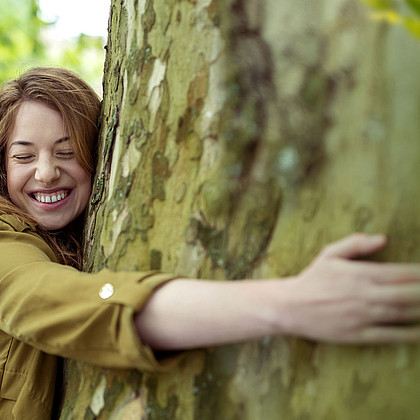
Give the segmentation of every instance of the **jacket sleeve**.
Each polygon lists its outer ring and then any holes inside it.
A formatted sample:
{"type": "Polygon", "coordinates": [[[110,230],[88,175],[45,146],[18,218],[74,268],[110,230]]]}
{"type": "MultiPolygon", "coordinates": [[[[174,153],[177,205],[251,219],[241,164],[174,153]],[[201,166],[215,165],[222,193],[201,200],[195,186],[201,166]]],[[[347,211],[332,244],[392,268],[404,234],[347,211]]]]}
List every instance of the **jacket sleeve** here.
{"type": "Polygon", "coordinates": [[[68,358],[78,359],[106,367],[123,368],[135,368],[141,370],[164,370],[174,363],[173,359],[157,361],[151,349],[142,344],[136,332],[133,319],[134,314],[140,310],[155,288],[175,277],[167,274],[152,272],[113,272],[105,270],[95,273],[83,273],[73,268],[51,261],[55,258],[50,249],[40,237],[35,234],[16,231],[11,226],[0,221],[0,328],[6,333],[44,352],[68,358]]]}

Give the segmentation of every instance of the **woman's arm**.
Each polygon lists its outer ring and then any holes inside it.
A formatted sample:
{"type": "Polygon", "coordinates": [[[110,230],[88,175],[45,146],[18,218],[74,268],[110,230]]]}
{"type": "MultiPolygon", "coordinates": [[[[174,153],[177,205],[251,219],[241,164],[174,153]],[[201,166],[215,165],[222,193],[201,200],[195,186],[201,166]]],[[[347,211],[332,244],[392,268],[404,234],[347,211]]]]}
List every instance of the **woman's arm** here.
{"type": "Polygon", "coordinates": [[[352,258],[373,253],[386,246],[386,238],[382,235],[354,234],[326,247],[306,270],[297,276],[283,279],[232,281],[211,281],[180,279],[171,281],[156,290],[144,307],[135,317],[136,326],[141,339],[155,349],[167,350],[186,349],[237,342],[279,334],[296,335],[317,340],[340,343],[372,343],[410,341],[420,341],[420,326],[415,323],[420,321],[420,265],[377,263],[353,260],[352,258]]]}

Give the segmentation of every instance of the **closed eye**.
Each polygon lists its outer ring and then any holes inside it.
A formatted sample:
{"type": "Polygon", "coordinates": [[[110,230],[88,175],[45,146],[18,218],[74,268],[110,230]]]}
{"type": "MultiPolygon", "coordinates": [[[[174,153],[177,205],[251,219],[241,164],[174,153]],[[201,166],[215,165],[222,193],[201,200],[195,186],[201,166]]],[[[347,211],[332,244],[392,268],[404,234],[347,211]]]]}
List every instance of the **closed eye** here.
{"type": "Polygon", "coordinates": [[[74,152],[72,151],[60,151],[62,152],[57,152],[57,156],[61,158],[72,158],[74,156],[74,152]]]}
{"type": "Polygon", "coordinates": [[[33,158],[33,155],[16,155],[12,156],[12,159],[16,159],[14,160],[25,162],[23,161],[28,161],[33,158]]]}

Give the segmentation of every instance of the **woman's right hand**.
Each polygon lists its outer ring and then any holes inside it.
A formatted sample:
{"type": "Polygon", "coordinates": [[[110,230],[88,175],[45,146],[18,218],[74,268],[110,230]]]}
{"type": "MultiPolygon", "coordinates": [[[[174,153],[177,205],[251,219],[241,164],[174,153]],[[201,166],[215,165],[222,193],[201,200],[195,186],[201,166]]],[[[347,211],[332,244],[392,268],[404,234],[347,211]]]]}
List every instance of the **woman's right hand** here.
{"type": "Polygon", "coordinates": [[[326,247],[302,273],[296,276],[283,279],[232,281],[219,281],[188,279],[176,279],[165,284],[155,291],[140,312],[135,315],[135,322],[140,338],[154,349],[169,350],[186,349],[238,342],[276,335],[295,335],[320,341],[355,344],[420,341],[420,265],[380,263],[354,260],[355,257],[371,254],[383,248],[387,244],[384,235],[374,236],[354,234],[326,247]]]}
{"type": "Polygon", "coordinates": [[[380,263],[354,260],[355,257],[371,254],[383,248],[386,244],[386,237],[382,235],[354,234],[327,246],[301,274],[286,281],[288,300],[280,315],[287,333],[321,341],[340,343],[364,344],[420,341],[420,264],[380,263]]]}

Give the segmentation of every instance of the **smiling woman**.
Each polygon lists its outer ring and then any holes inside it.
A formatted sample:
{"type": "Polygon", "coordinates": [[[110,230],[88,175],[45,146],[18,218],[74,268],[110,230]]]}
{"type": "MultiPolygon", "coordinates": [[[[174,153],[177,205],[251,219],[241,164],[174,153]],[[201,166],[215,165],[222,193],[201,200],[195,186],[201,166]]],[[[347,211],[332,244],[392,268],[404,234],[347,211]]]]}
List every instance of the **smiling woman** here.
{"type": "Polygon", "coordinates": [[[7,187],[11,201],[35,219],[40,225],[49,230],[55,230],[63,228],[82,214],[88,202],[91,186],[91,177],[81,165],[73,152],[72,142],[65,128],[63,119],[59,112],[37,101],[26,101],[20,106],[15,119],[14,128],[8,141],[6,159],[7,187]]]}
{"type": "MultiPolygon", "coordinates": [[[[0,211],[17,215],[22,221],[28,218],[33,222],[40,223],[40,233],[59,257],[60,262],[72,265],[80,266],[81,260],[79,249],[82,221],[77,218],[69,225],[64,235],[60,233],[51,236],[47,230],[61,225],[59,221],[66,206],[60,205],[57,212],[52,212],[53,207],[42,203],[43,196],[46,204],[46,193],[57,192],[57,198],[71,192],[63,204],[77,199],[80,205],[80,191],[76,192],[74,180],[69,181],[68,166],[78,165],[81,169],[80,174],[85,174],[89,182],[85,187],[84,196],[87,196],[90,188],[90,179],[93,172],[97,137],[97,123],[101,101],[95,91],[74,73],[65,69],[44,67],[30,70],[21,77],[3,86],[0,107],[0,147],[2,154],[0,161],[1,176],[4,180],[0,184],[0,196],[8,198],[0,207],[0,211]],[[46,144],[37,144],[42,141],[54,143],[54,149],[49,149],[46,144]],[[11,170],[14,174],[5,180],[7,170],[11,170]],[[54,177],[46,182],[40,177],[54,177]],[[69,141],[56,142],[68,137],[69,141]],[[35,175],[30,179],[24,179],[30,177],[31,171],[35,175]],[[61,187],[66,187],[65,191],[60,192],[61,187]],[[39,202],[36,197],[33,193],[38,193],[39,202]],[[43,220],[36,220],[39,215],[43,220]],[[75,156],[69,156],[70,151],[75,156]],[[12,203],[17,204],[10,208],[12,203]]],[[[79,210],[65,210],[73,215],[83,213],[79,210]]]]}

